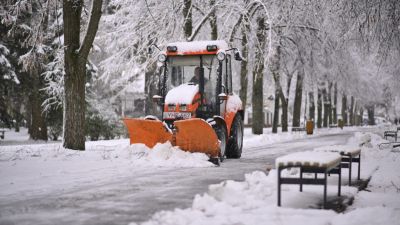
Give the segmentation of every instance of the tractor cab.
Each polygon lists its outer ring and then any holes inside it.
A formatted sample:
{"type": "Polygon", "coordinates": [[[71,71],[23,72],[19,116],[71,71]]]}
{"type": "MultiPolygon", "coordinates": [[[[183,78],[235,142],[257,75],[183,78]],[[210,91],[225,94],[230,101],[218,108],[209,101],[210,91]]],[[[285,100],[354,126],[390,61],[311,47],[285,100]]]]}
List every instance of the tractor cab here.
{"type": "Polygon", "coordinates": [[[153,96],[153,100],[161,107],[162,113],[161,119],[150,115],[144,118],[124,118],[124,122],[129,132],[131,144],[141,143],[151,148],[158,143],[169,142],[183,150],[191,152],[201,152],[207,154],[213,162],[223,161],[224,157],[233,158],[240,158],[242,150],[243,130],[243,116],[244,112],[240,98],[232,90],[232,61],[241,59],[240,52],[235,48],[229,48],[225,41],[198,41],[194,42],[179,42],[167,44],[166,51],[159,53],[158,60],[161,64],[159,76],[159,87],[158,94],[153,96]]]}
{"type": "MultiPolygon", "coordinates": [[[[163,111],[162,118],[168,125],[172,127],[173,121],[192,118],[201,118],[205,120],[225,113],[226,100],[232,92],[232,75],[231,62],[234,54],[239,52],[235,49],[229,49],[225,41],[202,41],[200,42],[191,42],[171,43],[167,45],[167,51],[160,54],[158,59],[163,65],[161,69],[160,84],[159,95],[155,96],[161,106],[163,111]]],[[[240,59],[240,55],[236,55],[237,59],[240,59]]]]}

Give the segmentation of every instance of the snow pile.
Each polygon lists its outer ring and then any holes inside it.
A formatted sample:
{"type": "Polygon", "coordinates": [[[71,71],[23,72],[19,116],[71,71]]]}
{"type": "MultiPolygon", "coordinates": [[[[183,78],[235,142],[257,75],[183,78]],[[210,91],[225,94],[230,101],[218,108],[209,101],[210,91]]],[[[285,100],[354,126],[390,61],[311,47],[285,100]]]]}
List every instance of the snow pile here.
{"type": "Polygon", "coordinates": [[[229,112],[234,112],[240,109],[242,109],[242,102],[238,95],[234,94],[232,95],[230,95],[227,101],[226,107],[226,111],[229,112]]]}
{"type": "Polygon", "coordinates": [[[348,154],[355,155],[359,153],[361,151],[359,146],[357,145],[331,145],[327,146],[324,146],[316,148],[314,148],[314,151],[321,152],[337,152],[343,154],[348,154]]]}
{"type": "Polygon", "coordinates": [[[198,85],[188,84],[183,84],[170,90],[166,96],[165,101],[166,104],[191,104],[196,94],[198,93],[199,89],[198,85]]]}
{"type": "MultiPolygon", "coordinates": [[[[362,132],[356,132],[353,137],[349,140],[349,142],[353,142],[354,145],[363,146],[370,147],[368,148],[372,147],[371,143],[372,139],[371,135],[373,134],[362,132]]],[[[375,140],[380,139],[379,135],[377,138],[375,135],[375,140]]]]}
{"type": "MultiPolygon", "coordinates": [[[[400,218],[400,178],[397,173],[400,169],[400,159],[398,152],[388,151],[382,151],[375,147],[371,148],[363,146],[362,151],[362,179],[367,179],[372,174],[372,178],[366,191],[357,192],[357,188],[342,185],[342,196],[355,196],[354,204],[348,208],[344,213],[338,214],[331,210],[319,210],[317,204],[322,201],[322,186],[305,185],[303,193],[298,191],[298,185],[282,185],[283,207],[276,207],[277,185],[276,170],[271,170],[268,175],[258,171],[245,175],[244,182],[227,181],[214,185],[210,185],[208,193],[195,196],[192,207],[185,209],[176,209],[172,211],[162,211],[155,214],[152,219],[141,224],[147,225],[166,224],[182,225],[187,224],[280,224],[333,224],[338,225],[342,224],[353,225],[364,224],[368,225],[385,224],[399,224],[400,218]]],[[[336,176],[330,176],[328,180],[328,199],[336,198],[337,180],[336,176]]],[[[347,142],[351,145],[364,140],[364,134],[358,133],[347,142]]],[[[376,134],[368,134],[371,138],[372,146],[384,140],[376,134]]],[[[342,175],[342,181],[346,180],[346,171],[342,175]]]]}
{"type": "Polygon", "coordinates": [[[142,144],[131,145],[121,151],[115,152],[112,157],[117,157],[123,154],[127,155],[127,158],[134,156],[136,163],[151,164],[149,165],[160,167],[209,167],[214,165],[208,161],[209,157],[202,153],[192,153],[184,151],[175,146],[172,146],[170,142],[167,142],[162,144],[160,143],[156,144],[151,150],[146,146],[142,144]]]}
{"type": "MultiPolygon", "coordinates": [[[[305,190],[312,190],[314,193],[302,193],[298,192],[298,186],[283,186],[285,200],[292,199],[290,203],[284,202],[294,208],[276,207],[276,187],[276,171],[272,170],[268,176],[259,170],[245,175],[245,181],[239,182],[229,180],[215,185],[210,185],[208,193],[201,195],[196,195],[191,208],[183,209],[176,209],[173,211],[162,211],[154,215],[151,220],[143,223],[143,225],[170,224],[178,225],[189,224],[247,224],[251,225],[258,224],[274,224],[328,224],[336,214],[332,211],[309,209],[301,209],[305,206],[310,206],[311,201],[316,201],[316,198],[321,198],[321,188],[305,187],[305,190]],[[301,204],[295,203],[301,201],[301,204]]],[[[343,190],[345,194],[354,194],[356,188],[351,188],[345,187],[343,190]]],[[[335,188],[331,187],[327,188],[330,195],[334,195],[335,188]]],[[[136,225],[136,223],[132,223],[129,225],[136,225]]]]}
{"type": "Polygon", "coordinates": [[[90,144],[86,151],[78,151],[66,149],[59,144],[28,145],[22,146],[9,146],[0,148],[1,149],[0,158],[0,162],[6,162],[23,160],[28,161],[34,159],[40,160],[45,162],[53,159],[65,161],[70,161],[74,160],[81,161],[95,161],[102,163],[101,161],[127,161],[137,165],[164,167],[208,167],[214,165],[208,161],[208,156],[202,153],[194,153],[186,152],[168,142],[164,143],[159,143],[151,149],[143,144],[128,145],[128,140],[123,141],[118,141],[117,144],[111,145],[106,145],[96,144],[92,145],[90,144]]]}

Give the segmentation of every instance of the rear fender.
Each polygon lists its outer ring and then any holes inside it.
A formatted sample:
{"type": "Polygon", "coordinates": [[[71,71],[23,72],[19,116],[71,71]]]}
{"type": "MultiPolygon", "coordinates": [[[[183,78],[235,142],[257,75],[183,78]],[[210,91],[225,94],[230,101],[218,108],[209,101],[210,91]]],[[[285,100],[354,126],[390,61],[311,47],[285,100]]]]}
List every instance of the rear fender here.
{"type": "Polygon", "coordinates": [[[233,121],[236,115],[236,111],[233,111],[225,113],[225,120],[228,133],[228,138],[230,135],[230,133],[233,121]]]}

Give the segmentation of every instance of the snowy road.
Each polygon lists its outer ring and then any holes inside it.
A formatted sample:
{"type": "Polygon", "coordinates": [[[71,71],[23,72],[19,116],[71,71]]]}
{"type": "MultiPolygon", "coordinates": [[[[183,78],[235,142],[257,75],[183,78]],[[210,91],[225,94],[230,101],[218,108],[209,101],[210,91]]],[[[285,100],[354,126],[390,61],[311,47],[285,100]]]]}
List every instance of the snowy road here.
{"type": "Polygon", "coordinates": [[[135,174],[117,176],[111,181],[103,181],[96,184],[90,183],[86,185],[82,184],[72,189],[49,191],[43,190],[43,194],[30,196],[20,196],[16,198],[4,199],[0,202],[0,224],[127,224],[132,221],[137,222],[147,220],[156,212],[162,210],[170,210],[174,208],[183,208],[190,207],[195,194],[207,192],[208,185],[218,183],[226,179],[244,180],[244,174],[257,170],[264,170],[269,165],[274,165],[274,159],[284,153],[308,150],[324,145],[339,144],[344,144],[353,132],[346,131],[341,133],[323,135],[269,145],[245,148],[241,160],[226,160],[221,167],[193,168],[157,168],[151,171],[140,171],[135,174]]]}

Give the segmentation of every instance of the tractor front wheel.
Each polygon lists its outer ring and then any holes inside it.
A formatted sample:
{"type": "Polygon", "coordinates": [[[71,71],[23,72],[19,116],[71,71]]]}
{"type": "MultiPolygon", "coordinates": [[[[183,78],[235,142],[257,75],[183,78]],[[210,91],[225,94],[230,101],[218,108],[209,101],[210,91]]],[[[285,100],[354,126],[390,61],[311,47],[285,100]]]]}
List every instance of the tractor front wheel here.
{"type": "Polygon", "coordinates": [[[242,153],[243,141],[243,122],[241,117],[238,113],[235,117],[232,125],[226,153],[227,158],[240,158],[242,153]]]}
{"type": "Polygon", "coordinates": [[[222,163],[224,159],[226,154],[227,140],[227,132],[225,128],[221,125],[216,125],[214,128],[215,131],[217,135],[218,139],[220,142],[220,149],[219,158],[222,163]]]}

